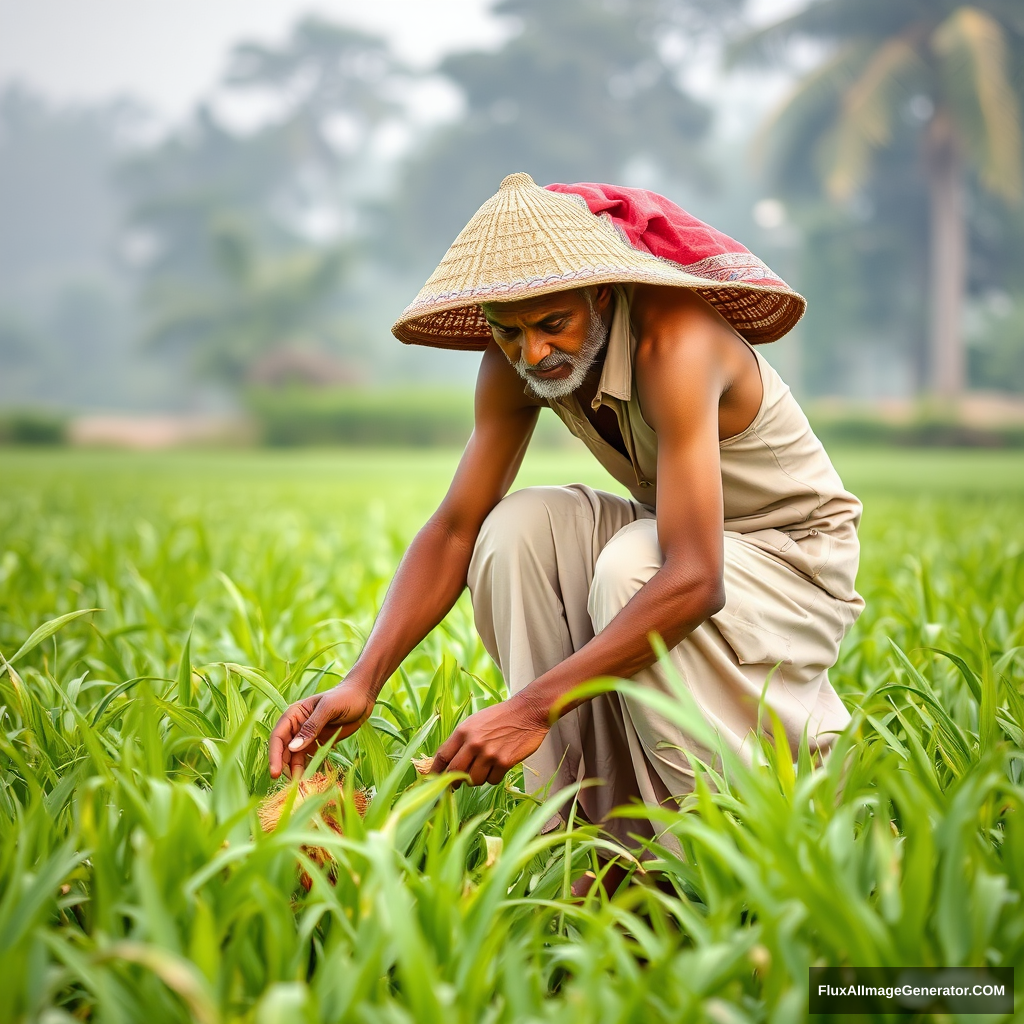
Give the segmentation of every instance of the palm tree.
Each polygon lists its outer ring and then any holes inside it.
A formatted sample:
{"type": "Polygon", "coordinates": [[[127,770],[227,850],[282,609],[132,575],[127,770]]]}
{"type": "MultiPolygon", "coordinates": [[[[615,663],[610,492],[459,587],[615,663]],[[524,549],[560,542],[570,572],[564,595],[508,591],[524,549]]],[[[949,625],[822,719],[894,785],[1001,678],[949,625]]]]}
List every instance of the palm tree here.
{"type": "Polygon", "coordinates": [[[982,0],[967,6],[952,0],[816,0],[795,14],[746,37],[733,49],[734,60],[767,56],[798,40],[826,46],[827,58],[803,79],[762,131],[765,142],[776,147],[811,142],[818,171],[830,198],[847,201],[870,185],[875,155],[895,142],[897,128],[908,108],[922,127],[919,154],[929,196],[930,235],[929,342],[932,392],[946,399],[962,393],[967,379],[961,322],[966,289],[968,245],[965,195],[968,171],[975,171],[982,187],[1009,203],[1018,203],[1024,191],[1024,159],[1019,106],[1011,65],[1014,55],[1024,52],[1024,4],[1019,0],[982,0]]]}

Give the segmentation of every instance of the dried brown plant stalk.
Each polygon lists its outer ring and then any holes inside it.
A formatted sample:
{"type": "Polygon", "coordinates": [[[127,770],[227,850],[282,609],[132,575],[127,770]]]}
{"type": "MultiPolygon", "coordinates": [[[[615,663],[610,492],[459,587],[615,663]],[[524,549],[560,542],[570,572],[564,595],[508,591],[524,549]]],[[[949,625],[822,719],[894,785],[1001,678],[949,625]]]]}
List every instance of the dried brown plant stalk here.
{"type": "MultiPolygon", "coordinates": [[[[292,807],[293,812],[304,800],[326,793],[332,794],[310,821],[310,827],[317,830],[325,829],[337,835],[343,835],[342,816],[344,775],[338,772],[318,772],[310,776],[300,778],[292,807]]],[[[267,834],[278,828],[284,807],[292,791],[290,783],[266,797],[258,807],[258,816],[262,830],[267,834]]],[[[336,878],[338,866],[332,853],[323,847],[304,845],[301,849],[312,861],[325,870],[332,881],[336,878]]],[[[352,795],[354,806],[361,817],[365,815],[369,797],[365,790],[355,789],[352,795]]],[[[434,759],[430,757],[413,759],[413,765],[419,776],[428,774],[434,759]]],[[[312,886],[312,879],[306,870],[300,868],[300,882],[308,892],[312,886]]]]}
{"type": "MultiPolygon", "coordinates": [[[[318,772],[310,776],[299,779],[292,809],[298,808],[306,799],[326,793],[332,794],[310,821],[310,827],[315,830],[326,830],[342,836],[343,774],[318,772]]],[[[286,785],[266,798],[258,808],[259,821],[264,832],[272,832],[278,827],[284,807],[292,791],[291,785],[286,785]]],[[[323,847],[304,845],[302,850],[312,861],[325,870],[332,881],[337,875],[337,863],[332,853],[323,847]]],[[[354,790],[353,803],[360,816],[364,815],[369,800],[364,790],[354,790]]],[[[308,892],[312,886],[312,878],[304,869],[300,869],[300,882],[308,892]]]]}

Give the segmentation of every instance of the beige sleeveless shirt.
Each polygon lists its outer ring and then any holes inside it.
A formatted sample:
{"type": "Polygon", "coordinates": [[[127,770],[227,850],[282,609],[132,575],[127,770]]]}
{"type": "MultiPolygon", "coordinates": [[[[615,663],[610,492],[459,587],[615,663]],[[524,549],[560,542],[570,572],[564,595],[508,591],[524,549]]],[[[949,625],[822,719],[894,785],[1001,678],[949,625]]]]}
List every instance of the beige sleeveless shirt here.
{"type": "MultiPolygon", "coordinates": [[[[841,480],[786,383],[754,348],[763,386],[762,402],[754,419],[744,431],[719,442],[724,508],[724,529],[774,556],[839,600],[863,604],[854,587],[859,557],[857,529],[862,509],[860,501],[844,488],[841,480]]],[[[575,394],[547,403],[575,436],[584,442],[607,471],[629,490],[635,501],[657,513],[657,434],[643,419],[633,373],[636,340],[628,317],[632,286],[615,286],[616,301],[604,366],[592,408],[606,405],[614,409],[628,458],[601,437],[583,413],[575,394]]]]}

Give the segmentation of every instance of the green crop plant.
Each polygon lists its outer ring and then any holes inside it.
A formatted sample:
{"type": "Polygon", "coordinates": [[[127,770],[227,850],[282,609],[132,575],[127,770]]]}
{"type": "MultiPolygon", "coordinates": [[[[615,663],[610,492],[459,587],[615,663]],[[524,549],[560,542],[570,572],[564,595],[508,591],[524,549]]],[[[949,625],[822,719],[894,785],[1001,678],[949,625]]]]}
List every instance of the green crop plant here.
{"type": "MultiPolygon", "coordinates": [[[[314,828],[317,798],[289,807],[276,832],[262,833],[255,809],[273,785],[266,771],[266,736],[286,704],[342,678],[366,634],[403,546],[440,496],[456,455],[446,452],[134,455],[0,452],[0,1021],[201,1022],[522,1022],[800,1021],[807,1016],[807,968],[814,964],[912,965],[1019,964],[1024,960],[1024,551],[1021,457],[1008,452],[978,491],[954,456],[928,453],[938,471],[910,492],[892,454],[849,455],[848,481],[866,499],[860,588],[869,602],[832,675],[854,718],[824,763],[775,739],[769,712],[753,758],[743,761],[719,749],[679,811],[657,812],[663,833],[631,867],[630,885],[573,901],[568,884],[584,869],[600,870],[609,842],[589,823],[542,834],[543,825],[572,792],[528,799],[515,772],[503,786],[453,789],[448,778],[418,778],[410,759],[431,753],[462,717],[502,696],[502,680],[480,645],[465,598],[388,683],[369,723],[320,758],[346,774],[341,836],[314,828]],[[302,849],[327,846],[339,867],[334,882],[302,849]],[[350,797],[357,786],[373,796],[363,818],[350,797]]],[[[589,684],[630,688],[715,750],[679,679],[665,695],[618,681],[589,684]]],[[[520,483],[578,479],[584,466],[563,452],[527,464],[520,483]]]]}

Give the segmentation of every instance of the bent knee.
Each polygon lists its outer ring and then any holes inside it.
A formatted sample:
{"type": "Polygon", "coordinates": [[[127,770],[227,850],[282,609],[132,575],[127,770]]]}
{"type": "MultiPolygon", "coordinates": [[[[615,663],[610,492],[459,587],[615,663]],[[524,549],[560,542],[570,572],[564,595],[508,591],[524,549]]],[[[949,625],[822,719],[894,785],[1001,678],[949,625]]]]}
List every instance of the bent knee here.
{"type": "Polygon", "coordinates": [[[502,546],[513,545],[521,539],[551,532],[551,521],[553,516],[576,513],[579,502],[567,488],[548,486],[535,486],[521,489],[508,495],[496,504],[482,524],[476,544],[497,541],[502,546]]]}
{"type": "Polygon", "coordinates": [[[497,560],[516,557],[525,549],[554,549],[553,520],[561,516],[576,514],[579,508],[578,500],[567,487],[537,486],[515,491],[499,501],[484,520],[476,540],[469,573],[471,590],[475,579],[497,560]]]}
{"type": "Polygon", "coordinates": [[[593,581],[589,592],[588,609],[596,632],[602,631],[644,584],[648,582],[663,564],[664,559],[658,541],[656,520],[645,519],[636,521],[622,528],[602,550],[595,565],[593,581]]]}

